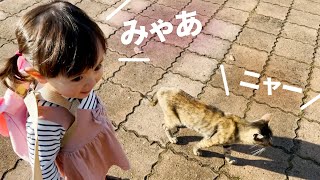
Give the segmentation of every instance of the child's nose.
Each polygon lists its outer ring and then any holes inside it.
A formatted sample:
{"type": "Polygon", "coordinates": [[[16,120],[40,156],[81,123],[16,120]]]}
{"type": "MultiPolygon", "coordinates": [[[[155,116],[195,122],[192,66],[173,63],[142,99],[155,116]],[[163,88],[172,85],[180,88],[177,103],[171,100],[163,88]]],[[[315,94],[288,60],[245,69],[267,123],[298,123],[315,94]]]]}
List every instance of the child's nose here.
{"type": "Polygon", "coordinates": [[[95,86],[96,82],[95,78],[93,77],[89,78],[88,79],[86,84],[86,88],[87,87],[91,89],[95,86]]]}

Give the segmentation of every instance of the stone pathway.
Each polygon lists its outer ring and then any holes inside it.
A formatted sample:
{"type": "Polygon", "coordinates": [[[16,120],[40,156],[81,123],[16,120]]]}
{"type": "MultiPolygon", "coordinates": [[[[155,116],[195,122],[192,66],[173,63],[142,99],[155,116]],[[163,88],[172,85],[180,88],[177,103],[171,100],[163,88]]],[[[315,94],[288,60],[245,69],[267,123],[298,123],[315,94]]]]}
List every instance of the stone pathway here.
{"type": "MultiPolygon", "coordinates": [[[[115,168],[111,169],[109,175],[131,179],[178,179],[245,179],[320,179],[320,117],[319,113],[320,99],[301,112],[300,107],[320,93],[320,51],[319,46],[320,0],[150,0],[134,0],[107,22],[106,17],[125,1],[113,0],[71,0],[74,4],[83,9],[95,20],[105,33],[108,44],[108,49],[103,80],[97,87],[97,91],[108,106],[108,113],[116,129],[117,134],[131,162],[132,168],[128,173],[115,168]],[[187,129],[178,129],[179,143],[175,145],[169,143],[162,128],[163,115],[159,106],[152,107],[142,95],[150,95],[163,86],[172,86],[181,88],[207,103],[250,120],[261,117],[264,113],[273,113],[271,127],[274,132],[274,145],[258,156],[252,156],[250,146],[238,145],[233,153],[240,164],[231,166],[224,163],[221,146],[204,150],[205,158],[192,155],[192,146],[201,139],[199,135],[187,129]],[[129,27],[123,27],[123,22],[132,19],[137,20],[139,26],[145,26],[148,32],[151,28],[151,24],[159,19],[171,22],[176,30],[180,22],[174,16],[183,11],[197,11],[196,18],[201,21],[203,28],[200,34],[193,36],[180,37],[174,32],[165,36],[167,41],[163,42],[154,34],[150,34],[139,46],[140,53],[136,52],[136,44],[123,45],[120,40],[121,36],[129,27]],[[281,86],[268,97],[267,86],[262,83],[268,79],[281,82],[281,86]],[[219,65],[224,65],[231,96],[226,96],[219,65]],[[118,58],[150,58],[150,62],[119,62],[118,58]],[[258,90],[240,86],[240,81],[260,85],[258,90]],[[301,94],[284,89],[283,84],[303,89],[301,94]],[[244,74],[245,70],[259,73],[261,77],[255,78],[244,74]]],[[[18,47],[14,38],[14,24],[23,13],[46,1],[34,0],[1,0],[0,5],[0,57],[8,57],[13,55],[18,47]]],[[[1,137],[0,142],[1,146],[0,175],[1,179],[30,179],[30,167],[13,153],[9,140],[1,137]]],[[[4,61],[0,61],[2,67],[4,61]]]]}

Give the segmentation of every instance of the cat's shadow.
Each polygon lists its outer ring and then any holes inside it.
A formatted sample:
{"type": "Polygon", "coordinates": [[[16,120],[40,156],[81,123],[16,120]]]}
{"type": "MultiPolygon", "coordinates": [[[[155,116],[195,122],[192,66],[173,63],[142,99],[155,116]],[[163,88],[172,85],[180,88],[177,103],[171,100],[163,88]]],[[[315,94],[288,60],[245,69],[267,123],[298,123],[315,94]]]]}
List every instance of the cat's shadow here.
{"type": "MultiPolygon", "coordinates": [[[[304,179],[319,179],[320,175],[320,163],[315,160],[306,162],[306,160],[301,158],[295,153],[290,152],[282,148],[270,149],[276,147],[268,147],[265,152],[261,153],[259,156],[264,159],[255,159],[255,160],[236,157],[237,162],[234,166],[252,166],[281,174],[283,174],[304,179]],[[286,158],[280,158],[278,153],[285,154],[286,158]],[[295,166],[292,168],[292,157],[294,157],[294,162],[295,166]],[[304,167],[305,164],[311,165],[307,167],[304,167]]],[[[200,136],[181,136],[177,135],[178,141],[177,145],[184,146],[182,145],[187,145],[190,143],[194,143],[198,142],[203,138],[200,136]]],[[[235,145],[232,147],[232,151],[250,155],[252,156],[252,151],[254,150],[251,145],[235,145]]],[[[309,149],[315,153],[315,149],[319,152],[315,154],[320,154],[320,145],[304,141],[299,140],[295,140],[295,144],[302,144],[309,149]]],[[[223,154],[217,153],[213,151],[209,150],[202,150],[202,157],[211,158],[213,157],[218,158],[224,158],[223,154]]],[[[284,137],[273,137],[274,141],[281,142],[285,144],[291,144],[292,139],[284,137]]]]}
{"type": "MultiPolygon", "coordinates": [[[[180,146],[186,145],[192,142],[198,142],[203,138],[200,136],[178,136],[177,138],[178,140],[177,145],[182,145],[180,146]]],[[[207,158],[217,157],[218,158],[224,158],[224,156],[222,154],[207,150],[203,150],[201,149],[200,151],[202,155],[200,156],[207,158]]]]}

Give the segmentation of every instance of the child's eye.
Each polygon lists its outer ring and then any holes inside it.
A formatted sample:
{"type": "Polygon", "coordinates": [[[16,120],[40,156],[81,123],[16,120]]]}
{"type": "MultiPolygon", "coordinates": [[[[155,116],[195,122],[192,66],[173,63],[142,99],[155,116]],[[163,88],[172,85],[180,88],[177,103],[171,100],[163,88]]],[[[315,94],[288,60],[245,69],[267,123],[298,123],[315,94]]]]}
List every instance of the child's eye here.
{"type": "Polygon", "coordinates": [[[96,71],[97,71],[101,69],[102,68],[102,64],[100,64],[93,70],[96,71]]]}
{"type": "Polygon", "coordinates": [[[77,82],[83,79],[83,77],[81,76],[79,76],[71,80],[72,81],[77,82]]]}

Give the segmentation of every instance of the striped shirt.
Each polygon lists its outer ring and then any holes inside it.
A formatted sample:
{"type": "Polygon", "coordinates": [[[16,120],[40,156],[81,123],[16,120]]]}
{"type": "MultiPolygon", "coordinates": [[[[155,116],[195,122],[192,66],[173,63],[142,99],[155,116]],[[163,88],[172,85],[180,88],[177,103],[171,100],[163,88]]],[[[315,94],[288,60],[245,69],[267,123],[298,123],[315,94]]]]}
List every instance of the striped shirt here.
{"type": "MultiPolygon", "coordinates": [[[[38,143],[40,167],[42,171],[43,180],[60,180],[60,175],[58,169],[55,163],[55,160],[60,149],[61,144],[60,144],[63,137],[66,131],[61,125],[47,120],[38,120],[38,143]]],[[[33,166],[34,161],[35,137],[34,131],[31,120],[28,117],[26,126],[27,132],[27,141],[29,152],[29,156],[33,166]]],[[[71,102],[75,100],[79,100],[80,102],[79,109],[95,109],[98,102],[97,98],[93,90],[92,90],[88,96],[83,99],[79,99],[69,98],[68,100],[71,102]]],[[[57,107],[58,105],[52,103],[41,99],[38,103],[39,106],[48,106],[57,107]]]]}

